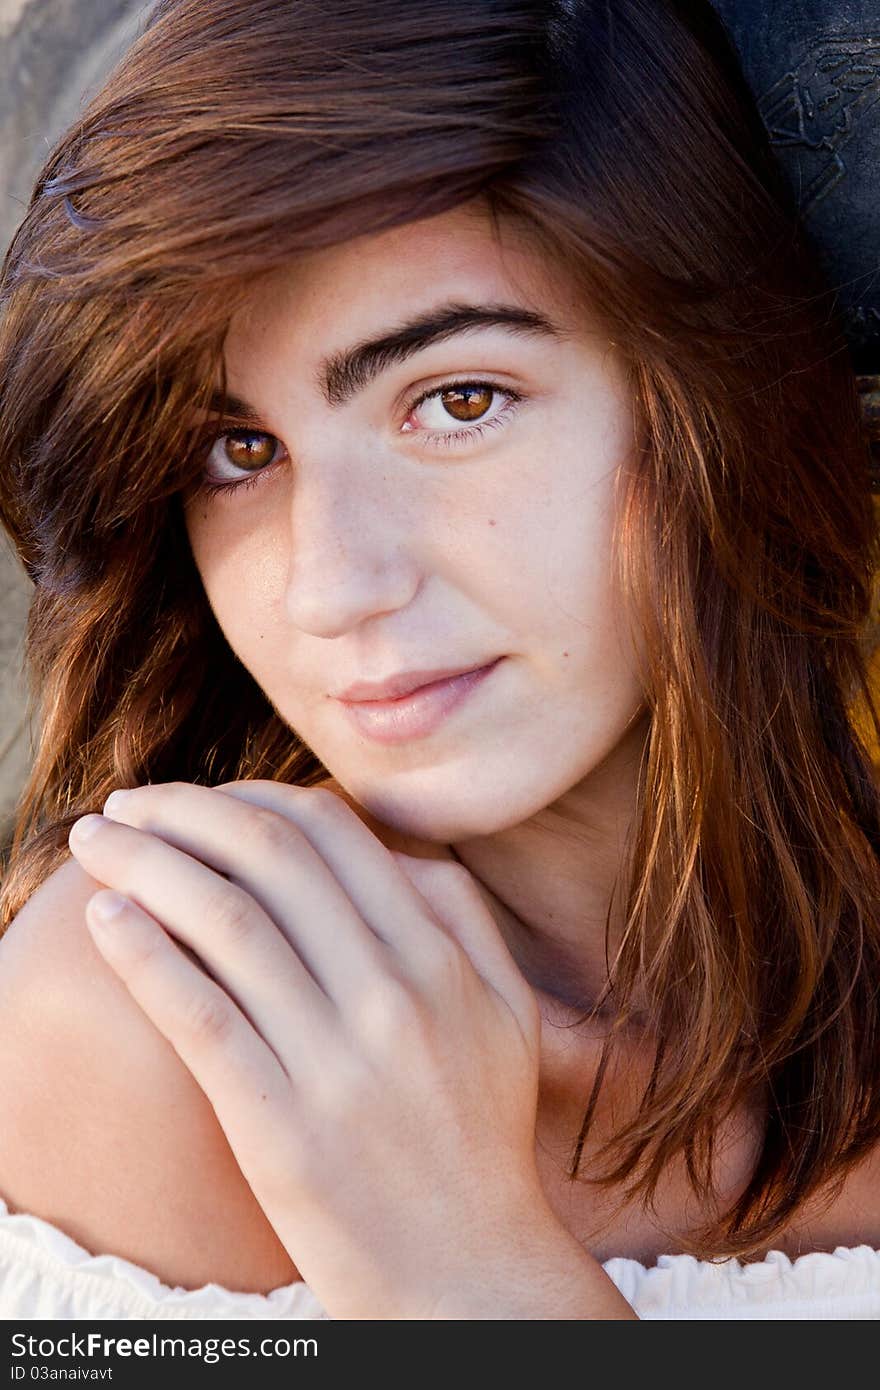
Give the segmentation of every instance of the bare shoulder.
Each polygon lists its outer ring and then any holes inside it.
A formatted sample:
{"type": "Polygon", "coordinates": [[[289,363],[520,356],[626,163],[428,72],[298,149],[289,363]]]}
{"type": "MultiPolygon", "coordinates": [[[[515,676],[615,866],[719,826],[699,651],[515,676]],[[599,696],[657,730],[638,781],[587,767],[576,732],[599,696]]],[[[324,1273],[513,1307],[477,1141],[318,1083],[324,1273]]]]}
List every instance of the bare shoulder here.
{"type": "Polygon", "coordinates": [[[168,1042],[145,1017],[93,944],[83,916],[86,902],[102,886],[72,858],[59,867],[32,896],[0,940],[0,1016],[4,1022],[0,1052],[0,1193],[12,1211],[26,1211],[53,1223],[94,1254],[115,1253],[149,1270],[171,1287],[197,1288],[210,1281],[237,1291],[266,1293],[299,1277],[245,1181],[208,1100],[168,1042]]]}

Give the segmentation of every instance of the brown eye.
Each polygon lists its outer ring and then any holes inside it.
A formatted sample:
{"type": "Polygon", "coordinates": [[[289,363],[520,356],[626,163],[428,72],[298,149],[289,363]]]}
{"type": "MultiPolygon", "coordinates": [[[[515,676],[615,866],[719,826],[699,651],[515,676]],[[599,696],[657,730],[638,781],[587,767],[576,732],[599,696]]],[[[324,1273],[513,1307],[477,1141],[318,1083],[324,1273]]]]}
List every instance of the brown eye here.
{"type": "Polygon", "coordinates": [[[237,429],[228,432],[223,438],[223,452],[230,463],[236,467],[252,470],[262,468],[272,461],[275,451],[275,442],[272,436],[256,430],[237,429]]]}
{"type": "Polygon", "coordinates": [[[490,407],[495,391],[483,385],[447,387],[438,394],[444,408],[454,419],[465,422],[479,419],[490,407]]]}
{"type": "Polygon", "coordinates": [[[418,432],[425,445],[451,446],[480,439],[489,429],[503,425],[524,398],[518,391],[488,381],[459,379],[447,382],[425,392],[410,404],[410,415],[401,427],[402,432],[418,432]],[[461,428],[449,428],[457,423],[461,428]]]}

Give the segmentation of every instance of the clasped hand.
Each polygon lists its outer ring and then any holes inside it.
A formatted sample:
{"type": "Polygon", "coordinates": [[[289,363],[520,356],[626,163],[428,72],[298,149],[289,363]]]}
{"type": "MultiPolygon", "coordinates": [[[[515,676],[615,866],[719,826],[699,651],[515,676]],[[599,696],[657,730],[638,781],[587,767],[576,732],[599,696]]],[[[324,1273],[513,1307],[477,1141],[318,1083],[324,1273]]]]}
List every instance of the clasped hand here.
{"type": "Polygon", "coordinates": [[[583,1255],[549,1208],[538,1177],[534,1149],[542,1021],[536,998],[521,974],[471,876],[460,863],[419,859],[388,849],[337,794],[269,781],[244,781],[211,788],[180,782],[148,785],[108,797],[103,814],[84,817],[71,829],[69,848],[88,873],[108,886],[89,900],[85,919],[100,951],[206,1092],[245,1178],[301,1275],[332,1318],[505,1317],[505,1293],[532,1279],[565,1279],[583,1255]]]}

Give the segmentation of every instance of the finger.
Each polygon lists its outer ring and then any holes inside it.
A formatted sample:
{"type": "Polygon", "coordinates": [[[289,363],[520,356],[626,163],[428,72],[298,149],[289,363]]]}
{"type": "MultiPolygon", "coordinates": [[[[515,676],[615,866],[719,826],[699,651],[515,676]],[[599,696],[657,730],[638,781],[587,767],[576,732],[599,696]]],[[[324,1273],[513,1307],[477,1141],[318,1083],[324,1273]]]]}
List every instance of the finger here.
{"type": "Polygon", "coordinates": [[[387,849],[337,793],[323,789],[309,789],[306,799],[288,796],[301,790],[263,779],[222,784],[214,789],[293,816],[356,901],[365,920],[375,927],[403,956],[412,956],[414,939],[423,941],[422,956],[429,968],[436,961],[428,951],[432,939],[453,937],[464,949],[479,975],[527,1013],[536,1006],[530,986],[522,975],[504,939],[485,892],[459,860],[447,858],[422,858],[387,849]],[[390,857],[401,877],[411,892],[404,891],[400,912],[393,912],[396,897],[383,890],[385,860],[390,857]],[[426,904],[436,925],[433,933],[423,919],[426,904]],[[368,869],[375,860],[375,877],[368,869]],[[412,915],[413,909],[420,914],[418,922],[412,915]]]}
{"type": "Polygon", "coordinates": [[[428,903],[433,906],[449,931],[464,949],[477,971],[514,1009],[518,1016],[536,1026],[535,1017],[539,1008],[534,992],[521,971],[505,940],[487,895],[467,869],[457,861],[424,859],[398,851],[391,851],[396,861],[428,903]]]}
{"type": "Polygon", "coordinates": [[[96,815],[74,824],[69,835],[70,850],[91,876],[119,892],[195,952],[212,977],[237,1002],[272,1049],[287,1062],[291,1055],[310,1056],[327,1045],[336,1010],[277,926],[240,888],[157,836],[96,815]],[[92,824],[96,832],[85,837],[80,828],[92,824]]]}
{"type": "Polygon", "coordinates": [[[224,991],[185,955],[156,921],[131,901],[121,900],[121,909],[111,918],[99,914],[100,907],[113,907],[118,894],[104,890],[92,895],[86,906],[86,923],[100,953],[123,982],[140,1008],[176,1051],[210,1101],[237,1157],[254,1144],[253,1136],[265,1134],[265,1124],[276,1107],[280,1114],[290,1098],[291,1084],[281,1060],[224,991]]]}
{"type": "Polygon", "coordinates": [[[134,828],[152,833],[220,873],[261,907],[268,918],[275,922],[327,996],[340,1008],[363,988],[364,982],[387,968],[386,951],[320,853],[293,819],[202,786],[177,782],[134,789],[118,800],[115,794],[105,802],[105,815],[134,828]]]}
{"type": "Polygon", "coordinates": [[[270,810],[294,822],[317,851],[356,906],[364,922],[394,950],[398,969],[411,978],[432,978],[447,954],[449,935],[436,904],[429,903],[397,862],[397,858],[338,795],[324,788],[302,789],[264,779],[223,784],[213,789],[228,799],[237,799],[270,810]]]}

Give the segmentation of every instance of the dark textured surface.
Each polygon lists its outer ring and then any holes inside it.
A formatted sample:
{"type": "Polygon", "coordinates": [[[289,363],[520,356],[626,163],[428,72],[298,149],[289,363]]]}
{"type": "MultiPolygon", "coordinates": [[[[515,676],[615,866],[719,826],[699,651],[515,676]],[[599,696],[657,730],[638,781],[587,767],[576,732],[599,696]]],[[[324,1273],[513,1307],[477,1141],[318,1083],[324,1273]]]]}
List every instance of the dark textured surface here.
{"type": "Polygon", "coordinates": [[[776,154],[832,282],[836,285],[856,368],[863,373],[880,373],[880,0],[712,0],[732,36],[776,154]]]}

